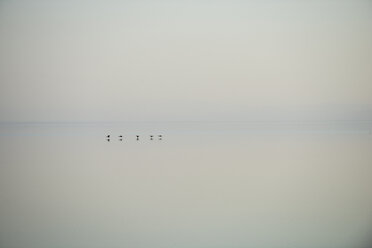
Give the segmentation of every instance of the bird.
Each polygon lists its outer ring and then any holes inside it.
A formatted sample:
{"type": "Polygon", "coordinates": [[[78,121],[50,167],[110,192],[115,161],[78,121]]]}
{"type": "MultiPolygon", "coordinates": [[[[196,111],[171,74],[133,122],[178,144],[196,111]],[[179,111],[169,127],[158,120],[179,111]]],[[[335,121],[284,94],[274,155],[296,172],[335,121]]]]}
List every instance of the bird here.
{"type": "Polygon", "coordinates": [[[124,136],[120,135],[119,137],[119,141],[122,141],[124,139],[122,137],[124,136]]]}
{"type": "Polygon", "coordinates": [[[161,139],[162,141],[162,135],[158,135],[160,141],[161,139]]]}
{"type": "Polygon", "coordinates": [[[150,140],[153,140],[153,135],[150,135],[150,140]]]}
{"type": "Polygon", "coordinates": [[[137,142],[139,139],[139,135],[136,135],[137,139],[136,138],[137,142]]]}

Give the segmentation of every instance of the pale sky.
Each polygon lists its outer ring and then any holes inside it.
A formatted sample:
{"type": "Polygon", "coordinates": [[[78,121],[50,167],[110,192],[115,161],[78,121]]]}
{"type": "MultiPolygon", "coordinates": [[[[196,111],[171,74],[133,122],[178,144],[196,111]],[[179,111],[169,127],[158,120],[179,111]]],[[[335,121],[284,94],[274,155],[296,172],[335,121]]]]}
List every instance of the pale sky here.
{"type": "Polygon", "coordinates": [[[246,118],[252,110],[269,109],[337,109],[372,109],[372,2],[355,0],[341,1],[293,1],[289,0],[273,1],[103,1],[38,1],[0,0],[0,121],[81,121],[184,120],[246,118]]]}

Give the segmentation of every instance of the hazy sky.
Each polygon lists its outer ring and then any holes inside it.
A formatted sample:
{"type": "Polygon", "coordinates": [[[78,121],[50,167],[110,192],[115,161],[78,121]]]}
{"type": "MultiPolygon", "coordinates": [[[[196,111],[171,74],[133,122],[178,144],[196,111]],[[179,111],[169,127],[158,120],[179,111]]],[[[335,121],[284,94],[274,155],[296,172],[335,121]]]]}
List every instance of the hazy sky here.
{"type": "Polygon", "coordinates": [[[372,104],[372,2],[355,0],[343,1],[252,1],[56,1],[38,1],[0,0],[0,121],[81,121],[104,120],[172,120],[220,118],[245,118],[251,109],[272,108],[292,109],[311,108],[370,108],[372,104]]]}

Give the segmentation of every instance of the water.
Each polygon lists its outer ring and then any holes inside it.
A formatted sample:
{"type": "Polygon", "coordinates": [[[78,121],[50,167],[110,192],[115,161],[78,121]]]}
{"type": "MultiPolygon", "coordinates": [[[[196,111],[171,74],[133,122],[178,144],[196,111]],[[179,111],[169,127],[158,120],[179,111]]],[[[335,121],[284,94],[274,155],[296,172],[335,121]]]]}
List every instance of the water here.
{"type": "Polygon", "coordinates": [[[371,122],[314,122],[310,123],[280,122],[251,123],[243,122],[169,122],[133,123],[5,123],[0,126],[0,247],[38,248],[63,247],[126,247],[151,248],[250,247],[305,247],[334,248],[366,247],[370,244],[369,235],[372,230],[372,148],[371,122]],[[105,138],[109,133],[111,138],[109,143],[105,138]],[[158,134],[163,135],[163,140],[158,140],[158,134]],[[123,141],[119,141],[119,135],[123,135],[123,141]],[[154,140],[150,140],[150,135],[154,135],[154,140]],[[136,135],[141,136],[137,142],[136,135]]]}

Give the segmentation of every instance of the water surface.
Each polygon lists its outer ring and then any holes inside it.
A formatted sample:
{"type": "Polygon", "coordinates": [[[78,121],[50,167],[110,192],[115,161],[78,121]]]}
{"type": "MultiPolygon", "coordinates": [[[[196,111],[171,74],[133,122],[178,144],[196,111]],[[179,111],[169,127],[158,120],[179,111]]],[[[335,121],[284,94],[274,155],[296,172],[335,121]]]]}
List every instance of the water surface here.
{"type": "Polygon", "coordinates": [[[158,248],[245,247],[304,247],[335,248],[366,247],[372,228],[372,140],[370,123],[298,123],[190,122],[157,122],[155,123],[22,123],[2,124],[0,131],[0,246],[21,248],[80,247],[154,247],[158,248]],[[163,135],[163,140],[158,140],[158,134],[163,135]],[[123,141],[119,141],[119,135],[123,135],[123,141]],[[110,141],[105,140],[110,133],[110,141]],[[150,135],[154,135],[154,140],[150,140],[150,135]],[[137,142],[136,135],[141,136],[137,142]]]}

